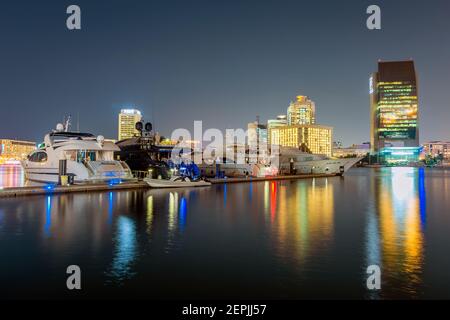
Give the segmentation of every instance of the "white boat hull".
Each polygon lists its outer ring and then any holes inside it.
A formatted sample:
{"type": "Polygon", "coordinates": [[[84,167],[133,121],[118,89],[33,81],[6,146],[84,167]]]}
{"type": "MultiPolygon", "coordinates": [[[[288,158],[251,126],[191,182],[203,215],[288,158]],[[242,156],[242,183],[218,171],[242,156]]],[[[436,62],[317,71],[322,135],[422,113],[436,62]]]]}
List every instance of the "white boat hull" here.
{"type": "Polygon", "coordinates": [[[155,179],[145,178],[144,180],[150,187],[155,188],[175,188],[196,187],[201,187],[210,186],[211,184],[210,182],[204,181],[203,180],[199,181],[188,181],[190,180],[185,181],[170,179],[171,180],[159,179],[155,179]]]}
{"type": "Polygon", "coordinates": [[[298,173],[303,174],[337,174],[342,175],[346,173],[351,167],[361,160],[361,158],[351,158],[349,159],[329,159],[309,161],[294,163],[294,168],[298,173]]]}

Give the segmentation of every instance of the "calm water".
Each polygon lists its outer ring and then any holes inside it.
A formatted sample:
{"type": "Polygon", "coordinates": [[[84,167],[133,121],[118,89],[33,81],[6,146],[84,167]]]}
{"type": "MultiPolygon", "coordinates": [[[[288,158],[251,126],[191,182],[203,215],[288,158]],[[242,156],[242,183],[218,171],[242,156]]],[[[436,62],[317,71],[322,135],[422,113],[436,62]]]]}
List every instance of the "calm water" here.
{"type": "Polygon", "coordinates": [[[131,297],[168,299],[217,298],[289,298],[450,298],[450,171],[436,169],[386,168],[382,169],[353,169],[343,178],[219,185],[203,189],[131,191],[32,197],[0,200],[0,298],[131,297]],[[78,264],[82,270],[82,292],[70,292],[65,289],[67,265],[78,264]],[[375,294],[366,289],[366,267],[377,263],[382,268],[382,290],[375,294]]]}

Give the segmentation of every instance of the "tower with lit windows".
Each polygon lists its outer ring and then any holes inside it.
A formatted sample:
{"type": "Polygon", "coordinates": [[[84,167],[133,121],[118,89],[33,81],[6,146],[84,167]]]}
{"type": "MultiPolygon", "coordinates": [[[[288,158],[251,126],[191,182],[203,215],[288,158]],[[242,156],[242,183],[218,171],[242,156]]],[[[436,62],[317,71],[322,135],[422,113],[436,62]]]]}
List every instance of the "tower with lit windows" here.
{"type": "Polygon", "coordinates": [[[370,104],[371,126],[371,153],[377,157],[377,162],[387,164],[404,164],[417,161],[420,153],[418,122],[418,88],[414,62],[415,61],[410,60],[406,61],[378,62],[378,71],[372,74],[370,78],[370,104]]]}
{"type": "Polygon", "coordinates": [[[306,96],[297,96],[297,101],[291,102],[287,110],[287,121],[288,125],[310,125],[315,124],[315,103],[306,96]]]}
{"type": "Polygon", "coordinates": [[[135,109],[122,109],[118,117],[118,140],[120,141],[124,139],[129,139],[140,133],[136,130],[135,126],[137,122],[141,121],[142,117],[141,112],[135,109]]]}

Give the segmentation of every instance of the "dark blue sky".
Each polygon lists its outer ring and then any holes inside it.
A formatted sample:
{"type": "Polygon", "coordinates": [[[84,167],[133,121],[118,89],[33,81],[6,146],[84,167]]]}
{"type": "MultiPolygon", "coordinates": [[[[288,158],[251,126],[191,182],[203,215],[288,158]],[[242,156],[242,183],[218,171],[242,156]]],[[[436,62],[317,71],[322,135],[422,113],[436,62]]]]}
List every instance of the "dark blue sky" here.
{"type": "Polygon", "coordinates": [[[206,128],[243,128],[259,114],[264,121],[286,111],[289,101],[299,94],[309,95],[316,103],[318,123],[335,126],[335,139],[350,144],[369,140],[369,109],[368,80],[370,73],[376,70],[377,59],[390,60],[414,58],[420,81],[420,126],[421,141],[433,139],[450,139],[449,93],[450,89],[450,4],[449,0],[413,1],[409,0],[281,1],[188,0],[178,1],[106,1],[94,0],[24,1],[3,1],[0,10],[0,109],[0,137],[40,140],[64,115],[72,114],[75,123],[79,112],[81,130],[116,138],[118,110],[126,106],[135,106],[142,110],[148,120],[153,120],[158,131],[169,135],[174,128],[192,128],[194,120],[203,120],[206,128]],[[82,31],[66,30],[66,6],[77,3],[82,9],[82,31]],[[377,3],[382,9],[382,31],[369,31],[366,27],[366,7],[377,3]]]}

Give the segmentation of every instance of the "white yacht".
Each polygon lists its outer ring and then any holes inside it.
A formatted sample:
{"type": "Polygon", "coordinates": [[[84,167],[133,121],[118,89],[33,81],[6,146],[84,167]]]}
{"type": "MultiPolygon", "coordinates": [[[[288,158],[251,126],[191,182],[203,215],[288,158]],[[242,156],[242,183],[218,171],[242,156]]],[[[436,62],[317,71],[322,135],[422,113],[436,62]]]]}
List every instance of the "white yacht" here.
{"type": "Polygon", "coordinates": [[[121,150],[113,142],[105,141],[102,135],[97,137],[89,133],[69,132],[65,130],[63,125],[58,124],[57,129],[45,136],[43,144],[36,150],[32,152],[22,164],[24,169],[27,180],[49,183],[57,183],[59,178],[59,160],[67,160],[67,175],[72,176],[74,183],[103,182],[114,182],[133,179],[131,171],[126,162],[114,160],[114,152],[121,150]]]}
{"type": "Polygon", "coordinates": [[[234,161],[230,159],[225,158],[220,161],[208,160],[204,160],[204,162],[198,166],[201,172],[201,175],[207,177],[214,177],[219,176],[217,172],[218,171],[222,172],[224,176],[229,177],[238,177],[253,176],[253,169],[252,165],[248,164],[238,164],[234,161]]]}
{"type": "Polygon", "coordinates": [[[292,166],[296,174],[333,174],[342,175],[363,158],[347,158],[337,159],[330,158],[324,155],[317,155],[303,152],[295,148],[289,148],[281,147],[278,162],[279,174],[289,173],[292,166]]]}

